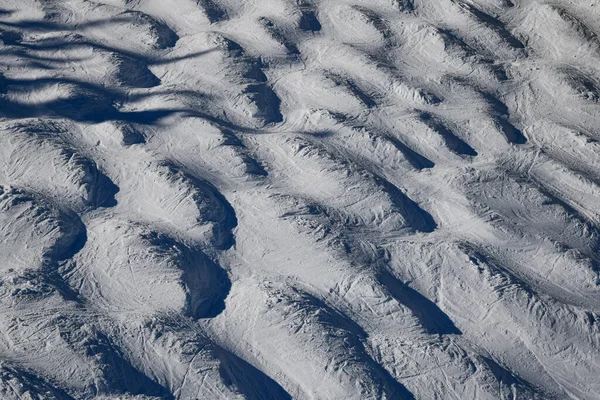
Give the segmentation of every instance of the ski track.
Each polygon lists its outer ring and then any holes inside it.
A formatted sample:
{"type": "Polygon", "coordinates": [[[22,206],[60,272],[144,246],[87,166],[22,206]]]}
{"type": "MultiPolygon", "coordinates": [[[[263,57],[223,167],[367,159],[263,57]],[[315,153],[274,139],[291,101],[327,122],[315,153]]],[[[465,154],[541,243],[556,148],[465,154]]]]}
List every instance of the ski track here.
{"type": "Polygon", "coordinates": [[[600,146],[600,2],[565,0],[100,0],[4,0],[0,14],[0,398],[9,399],[600,399],[600,146]]]}

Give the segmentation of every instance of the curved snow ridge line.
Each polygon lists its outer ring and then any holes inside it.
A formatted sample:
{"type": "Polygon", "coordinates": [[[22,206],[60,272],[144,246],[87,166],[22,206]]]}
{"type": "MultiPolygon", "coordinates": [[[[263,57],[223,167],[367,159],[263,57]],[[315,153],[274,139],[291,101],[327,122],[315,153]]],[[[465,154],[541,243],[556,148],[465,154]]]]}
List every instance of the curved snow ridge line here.
{"type": "Polygon", "coordinates": [[[163,50],[174,46],[179,38],[175,32],[166,24],[145,12],[130,9],[124,5],[120,7],[108,4],[83,2],[77,9],[69,4],[51,2],[42,7],[45,14],[42,21],[36,21],[28,20],[15,24],[17,26],[22,25],[28,29],[44,31],[68,31],[77,29],[87,33],[86,31],[102,35],[102,30],[96,28],[109,27],[111,35],[102,37],[108,41],[118,43],[117,39],[123,32],[128,36],[122,36],[121,40],[130,41],[136,45],[146,46],[148,50],[163,50]]]}
{"type": "Polygon", "coordinates": [[[451,370],[465,382],[460,391],[467,393],[476,387],[483,392],[494,393],[497,388],[488,388],[480,384],[493,376],[486,365],[477,359],[475,352],[467,352],[455,343],[452,336],[461,334],[445,314],[434,305],[404,284],[387,271],[381,270],[374,276],[363,274],[350,277],[342,281],[332,292],[334,300],[338,295],[343,299],[342,306],[353,319],[364,328],[370,354],[397,380],[402,380],[409,391],[424,396],[443,390],[446,384],[445,373],[433,368],[422,368],[426,365],[442,363],[446,370],[451,370]]]}
{"type": "Polygon", "coordinates": [[[319,176],[321,180],[317,184],[305,187],[307,197],[316,199],[338,209],[366,225],[374,224],[380,227],[390,226],[391,230],[406,228],[429,232],[435,229],[435,223],[429,214],[422,210],[409,198],[391,183],[356,164],[333,153],[324,146],[306,138],[295,137],[278,143],[286,154],[286,158],[281,161],[293,165],[295,173],[289,176],[290,182],[298,183],[311,180],[311,176],[319,176]],[[362,206],[365,202],[370,202],[374,208],[366,212],[362,206]]]}
{"type": "Polygon", "coordinates": [[[523,27],[533,30],[542,30],[545,34],[539,36],[535,42],[531,43],[551,52],[553,57],[571,59],[578,54],[585,57],[587,53],[591,52],[597,59],[600,48],[600,42],[596,33],[579,18],[561,5],[542,4],[534,3],[530,5],[530,9],[523,21],[523,27]],[[548,28],[540,29],[540,24],[548,24],[548,28]],[[565,51],[570,48],[572,51],[565,51]]]}
{"type": "Polygon", "coordinates": [[[165,234],[151,230],[143,225],[114,220],[106,221],[95,221],[88,226],[88,243],[75,259],[76,268],[68,273],[68,281],[88,303],[111,315],[127,312],[150,316],[166,313],[182,314],[196,318],[210,318],[219,314],[225,307],[224,301],[230,289],[231,283],[226,272],[199,249],[189,247],[178,242],[165,234]],[[123,251],[126,255],[117,258],[111,255],[123,251]]]}
{"type": "Polygon", "coordinates": [[[96,393],[112,393],[116,395],[140,395],[167,398],[171,395],[168,390],[147,376],[133,365],[125,354],[103,330],[101,325],[88,322],[70,320],[66,318],[55,322],[59,328],[62,344],[69,350],[77,354],[85,354],[85,364],[91,365],[95,372],[94,380],[83,390],[93,396],[96,393]]]}
{"type": "MultiPolygon", "coordinates": [[[[523,345],[536,355],[536,360],[556,384],[572,393],[578,392],[580,386],[595,385],[591,376],[584,374],[577,377],[565,368],[556,364],[552,359],[561,353],[551,349],[560,347],[565,338],[553,334],[556,330],[568,332],[568,339],[579,336],[588,337],[590,329],[594,329],[590,324],[586,314],[582,310],[559,303],[552,299],[548,299],[542,296],[502,266],[495,263],[493,259],[481,253],[475,253],[468,251],[472,258],[470,262],[477,267],[478,273],[485,277],[493,287],[501,300],[499,306],[494,309],[499,313],[501,308],[508,307],[507,313],[516,320],[522,319],[535,322],[530,324],[529,330],[523,324],[517,323],[523,331],[521,338],[523,345]],[[525,303],[526,307],[520,306],[525,303]],[[533,332],[528,332],[531,328],[533,332]]],[[[580,347],[570,352],[570,356],[579,362],[588,363],[586,346],[594,347],[592,343],[581,340],[580,347]]]]}
{"type": "MultiPolygon", "coordinates": [[[[264,282],[238,289],[231,302],[231,308],[226,311],[234,314],[242,313],[237,320],[245,326],[252,323],[252,319],[259,315],[264,321],[259,330],[264,334],[252,339],[253,355],[268,373],[279,376],[282,386],[295,397],[303,397],[309,394],[337,397],[344,396],[351,398],[378,397],[387,398],[413,398],[409,392],[390,377],[388,373],[369,356],[361,340],[364,336],[360,327],[315,297],[284,283],[264,282]],[[262,299],[255,305],[259,307],[250,313],[244,312],[243,300],[245,296],[262,299]],[[296,367],[298,360],[302,360],[302,364],[311,367],[300,370],[296,367]],[[324,378],[328,381],[328,385],[320,385],[324,378]],[[336,373],[336,371],[348,371],[348,373],[336,373]],[[295,354],[292,360],[288,354],[295,354]],[[323,377],[321,370],[328,374],[323,377]],[[280,343],[287,343],[284,348],[280,343]],[[357,375],[360,381],[354,380],[357,375]]],[[[247,335],[240,340],[247,341],[252,337],[252,330],[247,330],[247,335]]],[[[239,343],[234,347],[243,348],[243,343],[239,343]]],[[[229,322],[224,321],[225,329],[229,322]]]]}
{"type": "MultiPolygon", "coordinates": [[[[564,257],[569,257],[569,253],[577,252],[581,258],[584,254],[592,260],[597,260],[596,250],[598,246],[598,227],[587,221],[579,215],[566,203],[555,197],[542,186],[534,184],[514,176],[509,173],[506,179],[499,183],[497,174],[507,174],[503,169],[497,171],[489,171],[484,175],[475,176],[475,181],[467,183],[469,187],[467,194],[476,203],[475,208],[480,210],[481,215],[488,214],[493,225],[501,226],[503,230],[513,230],[512,237],[519,238],[534,236],[541,236],[543,241],[549,240],[557,247],[564,257]]],[[[573,275],[583,280],[583,276],[581,271],[573,275]]],[[[576,260],[577,254],[572,256],[576,260]]]]}
{"type": "MultiPolygon", "coordinates": [[[[186,318],[169,315],[163,315],[150,318],[132,317],[129,322],[130,331],[135,333],[121,340],[121,347],[131,360],[131,364],[142,370],[155,384],[168,389],[169,393],[160,396],[161,399],[210,398],[219,399],[263,397],[277,399],[290,399],[290,395],[275,381],[259,369],[220,346],[208,337],[201,327],[186,318]],[[148,345],[154,350],[150,352],[145,351],[148,345]]],[[[109,330],[111,336],[119,338],[120,334],[114,326],[109,330]]]]}
{"type": "Polygon", "coordinates": [[[199,243],[203,243],[206,249],[226,249],[232,246],[235,241],[232,231],[237,226],[237,218],[232,207],[221,193],[209,182],[186,172],[184,168],[168,161],[159,161],[146,166],[146,171],[137,175],[137,181],[130,188],[131,192],[127,193],[125,199],[135,205],[137,209],[135,213],[146,223],[162,225],[166,229],[174,232],[179,236],[191,238],[199,243]]]}
{"type": "MultiPolygon", "coordinates": [[[[374,279],[373,283],[373,289],[381,297],[387,297],[399,302],[400,306],[408,308],[413,315],[418,319],[424,331],[431,334],[461,334],[449,317],[432,302],[407,285],[388,273],[386,269],[386,251],[378,244],[382,239],[376,236],[380,233],[351,219],[343,213],[297,197],[281,195],[276,195],[271,197],[282,210],[279,218],[293,222],[299,233],[309,235],[315,242],[325,247],[326,251],[332,251],[339,258],[347,260],[344,266],[350,274],[361,273],[364,277],[373,275],[374,279]]],[[[350,309],[354,307],[353,303],[363,303],[356,299],[343,306],[350,309]]],[[[363,315],[364,322],[369,323],[370,319],[363,315]]]]}
{"type": "Polygon", "coordinates": [[[116,204],[115,195],[119,189],[108,177],[101,172],[94,161],[81,154],[60,137],[66,132],[63,126],[50,123],[46,123],[39,120],[30,120],[29,122],[5,125],[4,129],[5,133],[2,138],[4,148],[0,160],[5,165],[2,178],[4,182],[30,188],[43,193],[52,198],[59,204],[64,204],[76,211],[82,211],[90,208],[109,207],[116,204]],[[40,171],[52,171],[53,175],[51,180],[44,179],[40,171]]]}
{"type": "MultiPolygon", "coordinates": [[[[460,344],[475,354],[473,362],[477,364],[483,361],[480,357],[491,360],[514,377],[519,390],[535,398],[560,398],[561,388],[546,370],[546,363],[537,359],[537,354],[542,358],[544,352],[555,353],[538,340],[540,333],[552,337],[552,323],[545,318],[554,318],[555,313],[569,317],[568,327],[574,319],[580,320],[580,312],[536,294],[530,287],[498,265],[492,266],[491,261],[471,244],[430,243],[407,247],[403,246],[394,251],[394,273],[419,273],[425,275],[416,284],[419,291],[431,298],[444,309],[465,335],[453,340],[455,346],[460,344]],[[414,251],[422,255],[421,265],[410,266],[410,269],[400,267],[404,262],[402,258],[414,251]],[[481,337],[475,342],[466,335],[470,332],[489,332],[490,338],[481,337]],[[531,313],[540,311],[544,307],[552,308],[547,315],[543,312],[534,318],[531,313]],[[504,307],[521,309],[517,315],[513,309],[504,309],[504,307]],[[519,329],[519,336],[513,337],[514,329],[519,329]],[[531,307],[530,302],[536,303],[536,307],[531,307]]],[[[485,370],[494,374],[494,366],[478,367],[476,371],[485,370]]],[[[577,326],[571,333],[586,335],[577,326]]],[[[501,388],[510,393],[512,384],[501,388]]],[[[460,390],[471,390],[466,384],[460,390]]],[[[498,384],[505,385],[505,380],[498,384]]],[[[434,393],[441,388],[435,388],[434,393]]]]}
{"type": "Polygon", "coordinates": [[[66,282],[60,271],[62,265],[77,254],[84,246],[87,240],[87,231],[85,225],[74,212],[58,205],[38,194],[29,193],[25,190],[5,186],[0,189],[0,218],[3,222],[2,237],[2,252],[3,270],[7,275],[7,279],[14,284],[11,295],[15,298],[42,295],[46,290],[58,292],[65,300],[79,301],[77,294],[66,282]],[[28,279],[40,284],[40,287],[27,288],[28,279]]]}
{"type": "Polygon", "coordinates": [[[6,220],[4,231],[7,236],[12,232],[24,236],[18,240],[22,246],[26,243],[36,244],[39,248],[39,254],[23,254],[19,256],[12,254],[14,258],[18,260],[22,257],[33,257],[30,261],[22,263],[24,267],[31,268],[45,260],[60,261],[70,258],[85,244],[85,227],[77,215],[71,211],[60,208],[41,196],[10,186],[3,186],[0,190],[1,208],[6,220]]]}

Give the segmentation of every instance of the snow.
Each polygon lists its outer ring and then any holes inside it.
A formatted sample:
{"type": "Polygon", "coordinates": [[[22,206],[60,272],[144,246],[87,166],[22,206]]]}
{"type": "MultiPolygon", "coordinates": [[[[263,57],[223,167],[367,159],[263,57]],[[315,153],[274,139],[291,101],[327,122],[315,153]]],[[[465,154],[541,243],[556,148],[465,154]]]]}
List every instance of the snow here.
{"type": "Polygon", "coordinates": [[[600,147],[600,2],[561,0],[4,0],[0,14],[0,398],[13,399],[596,399],[600,397],[600,206],[600,147]]]}

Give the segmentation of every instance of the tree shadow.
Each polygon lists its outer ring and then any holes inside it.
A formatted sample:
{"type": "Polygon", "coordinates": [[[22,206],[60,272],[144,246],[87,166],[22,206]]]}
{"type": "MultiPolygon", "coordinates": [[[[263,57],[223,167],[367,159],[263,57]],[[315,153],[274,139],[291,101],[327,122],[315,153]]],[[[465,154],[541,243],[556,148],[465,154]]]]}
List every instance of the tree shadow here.
{"type": "MultiPolygon", "coordinates": [[[[217,50],[216,48],[175,57],[166,57],[142,54],[117,48],[90,40],[76,33],[77,29],[93,26],[108,25],[114,23],[131,22],[131,17],[124,14],[112,19],[92,21],[86,24],[72,25],[40,20],[26,20],[15,22],[0,21],[0,39],[4,43],[3,54],[16,57],[21,65],[46,70],[59,70],[70,64],[86,61],[90,57],[80,56],[68,56],[60,57],[53,54],[59,52],[83,50],[95,52],[101,51],[113,55],[116,59],[115,63],[128,63],[124,68],[131,76],[123,77],[124,84],[113,86],[82,81],[66,77],[53,76],[36,79],[24,79],[4,78],[0,73],[0,117],[19,119],[28,118],[62,118],[78,122],[98,123],[108,121],[122,121],[143,124],[153,124],[170,115],[181,114],[207,119],[220,125],[236,128],[233,124],[200,111],[196,108],[159,108],[137,111],[121,111],[119,105],[164,95],[189,99],[197,103],[209,103],[210,97],[198,91],[173,90],[157,91],[151,93],[126,93],[128,88],[147,88],[157,86],[161,83],[147,68],[151,65],[162,65],[203,56],[217,50]],[[52,85],[62,89],[66,89],[66,93],[59,93],[59,98],[37,102],[26,102],[15,99],[15,95],[27,95],[34,91],[52,85]],[[22,32],[40,32],[65,31],[64,37],[54,38],[43,38],[32,41],[24,41],[22,32]]],[[[12,13],[0,10],[0,18],[12,13]]],[[[7,64],[7,70],[13,65],[7,64]]]]}
{"type": "Polygon", "coordinates": [[[208,104],[213,97],[203,93],[187,90],[175,90],[155,91],[151,93],[129,93],[124,90],[111,88],[87,82],[57,77],[37,79],[14,79],[4,78],[0,74],[0,117],[16,119],[41,118],[62,118],[76,122],[91,123],[100,123],[110,121],[117,121],[148,125],[152,125],[167,117],[174,115],[200,118],[208,121],[222,128],[234,130],[240,132],[255,132],[256,130],[236,125],[223,118],[213,116],[196,108],[157,108],[146,110],[123,111],[119,109],[119,105],[161,96],[172,96],[184,98],[200,104],[208,104]],[[68,95],[64,97],[37,103],[27,103],[9,98],[9,95],[25,94],[51,86],[58,87],[63,87],[68,95]]]}
{"type": "MultiPolygon", "coordinates": [[[[160,65],[203,56],[219,49],[216,47],[206,50],[191,53],[184,56],[170,57],[158,57],[150,55],[137,53],[98,42],[90,40],[76,32],[81,29],[110,25],[114,23],[132,23],[131,18],[118,17],[109,19],[99,20],[75,25],[63,24],[49,21],[33,20],[27,20],[16,22],[0,21],[0,38],[7,44],[33,51],[43,51],[76,50],[80,48],[91,48],[97,51],[101,50],[137,59],[145,62],[149,65],[160,65]],[[63,37],[42,38],[32,42],[24,41],[20,31],[43,32],[66,32],[63,37]],[[11,28],[16,30],[8,30],[1,27],[11,28]]],[[[173,47],[175,40],[166,47],[173,47]]],[[[0,12],[0,17],[4,16],[0,12]]]]}
{"type": "Polygon", "coordinates": [[[157,37],[156,47],[163,48],[173,47],[179,39],[178,35],[164,23],[147,14],[133,10],[125,10],[119,15],[109,18],[98,19],[75,24],[70,24],[53,21],[49,18],[40,20],[23,20],[12,22],[0,21],[0,25],[18,29],[41,33],[54,32],[52,31],[70,32],[89,28],[105,26],[115,24],[141,25],[145,24],[157,37]]]}

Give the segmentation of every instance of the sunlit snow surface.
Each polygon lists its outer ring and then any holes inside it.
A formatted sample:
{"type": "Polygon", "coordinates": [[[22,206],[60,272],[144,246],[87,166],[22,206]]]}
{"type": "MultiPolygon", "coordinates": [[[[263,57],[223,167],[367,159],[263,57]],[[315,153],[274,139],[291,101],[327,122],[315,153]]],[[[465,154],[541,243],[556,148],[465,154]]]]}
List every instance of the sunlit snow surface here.
{"type": "Polygon", "coordinates": [[[598,0],[6,0],[0,2],[0,385],[1,399],[596,399],[600,394],[600,6],[598,0]]]}

